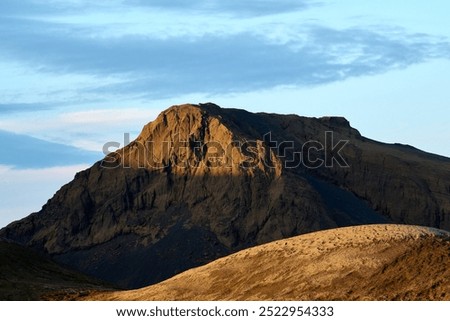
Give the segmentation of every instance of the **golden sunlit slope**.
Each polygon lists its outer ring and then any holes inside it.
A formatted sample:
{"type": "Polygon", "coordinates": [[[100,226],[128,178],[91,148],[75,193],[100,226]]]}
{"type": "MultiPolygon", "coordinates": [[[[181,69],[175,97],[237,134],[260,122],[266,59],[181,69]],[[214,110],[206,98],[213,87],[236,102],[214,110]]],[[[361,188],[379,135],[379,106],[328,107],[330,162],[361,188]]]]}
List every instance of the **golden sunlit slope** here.
{"type": "Polygon", "coordinates": [[[270,243],[241,251],[237,253],[217,260],[204,266],[189,270],[161,283],[137,290],[100,293],[84,298],[90,300],[450,300],[450,233],[432,228],[401,225],[366,225],[362,226],[341,228],[316,232],[270,243]]]}

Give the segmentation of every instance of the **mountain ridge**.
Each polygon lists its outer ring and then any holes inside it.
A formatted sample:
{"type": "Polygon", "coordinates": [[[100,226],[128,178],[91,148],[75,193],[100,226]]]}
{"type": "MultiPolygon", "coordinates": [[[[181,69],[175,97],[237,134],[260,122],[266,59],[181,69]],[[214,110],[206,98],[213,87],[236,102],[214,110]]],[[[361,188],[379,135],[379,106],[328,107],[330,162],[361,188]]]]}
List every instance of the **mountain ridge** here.
{"type": "Polygon", "coordinates": [[[86,273],[131,289],[158,282],[184,270],[207,263],[217,258],[248,247],[309,232],[349,225],[392,222],[430,226],[450,230],[450,161],[400,147],[387,145],[365,138],[342,117],[307,118],[295,115],[255,114],[243,110],[227,109],[210,103],[197,105],[180,105],[171,107],[145,126],[138,138],[123,148],[111,153],[88,169],[77,174],[72,182],[62,187],[41,211],[0,230],[0,236],[51,255],[54,259],[86,273]]]}

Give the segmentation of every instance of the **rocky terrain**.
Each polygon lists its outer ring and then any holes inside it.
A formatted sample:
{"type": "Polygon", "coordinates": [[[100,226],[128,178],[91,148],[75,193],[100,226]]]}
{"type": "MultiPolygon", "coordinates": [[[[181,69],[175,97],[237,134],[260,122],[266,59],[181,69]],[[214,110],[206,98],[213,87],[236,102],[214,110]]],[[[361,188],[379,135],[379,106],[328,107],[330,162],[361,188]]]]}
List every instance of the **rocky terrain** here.
{"type": "Polygon", "coordinates": [[[138,290],[94,293],[80,299],[93,300],[274,300],[278,301],[287,300],[450,300],[450,233],[440,230],[414,226],[390,225],[367,225],[321,231],[274,242],[248,249],[215,261],[204,266],[189,270],[161,283],[138,290]]]}
{"type": "Polygon", "coordinates": [[[344,226],[384,222],[415,224],[450,230],[450,159],[420,151],[409,146],[381,143],[365,138],[342,117],[305,118],[296,115],[256,114],[242,110],[221,108],[213,104],[174,106],[161,113],[156,120],[146,125],[137,139],[76,176],[73,181],[61,188],[39,211],[0,230],[1,237],[49,255],[55,260],[80,271],[126,288],[136,288],[159,282],[191,268],[205,264],[218,258],[252,246],[310,232],[344,226]]]}

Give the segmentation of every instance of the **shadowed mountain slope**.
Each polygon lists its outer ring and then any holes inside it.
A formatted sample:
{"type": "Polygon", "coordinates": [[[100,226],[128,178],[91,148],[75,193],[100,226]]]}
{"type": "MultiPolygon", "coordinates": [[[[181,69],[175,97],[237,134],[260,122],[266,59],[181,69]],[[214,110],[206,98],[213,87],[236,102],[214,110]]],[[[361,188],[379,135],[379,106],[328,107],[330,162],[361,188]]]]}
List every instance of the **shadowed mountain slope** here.
{"type": "Polygon", "coordinates": [[[342,117],[307,118],[294,115],[255,114],[242,110],[221,108],[213,104],[174,106],[161,113],[156,120],[146,125],[137,139],[76,176],[73,181],[62,187],[41,211],[9,225],[0,231],[0,236],[51,255],[54,259],[81,271],[125,287],[135,288],[159,282],[187,269],[207,263],[219,257],[256,245],[309,232],[342,226],[390,222],[423,225],[450,230],[450,159],[426,153],[407,146],[384,144],[364,138],[342,117]]]}
{"type": "Polygon", "coordinates": [[[280,300],[450,300],[450,233],[440,230],[414,226],[390,225],[367,225],[363,226],[342,228],[321,231],[273,242],[245,250],[218,260],[204,266],[189,270],[161,283],[138,290],[96,293],[82,298],[88,300],[280,300]]]}
{"type": "Polygon", "coordinates": [[[111,285],[108,285],[103,282],[93,279],[65,267],[60,266],[50,259],[22,246],[3,241],[0,241],[0,300],[32,300],[76,298],[88,295],[89,292],[96,290],[96,291],[112,289],[111,285]]]}

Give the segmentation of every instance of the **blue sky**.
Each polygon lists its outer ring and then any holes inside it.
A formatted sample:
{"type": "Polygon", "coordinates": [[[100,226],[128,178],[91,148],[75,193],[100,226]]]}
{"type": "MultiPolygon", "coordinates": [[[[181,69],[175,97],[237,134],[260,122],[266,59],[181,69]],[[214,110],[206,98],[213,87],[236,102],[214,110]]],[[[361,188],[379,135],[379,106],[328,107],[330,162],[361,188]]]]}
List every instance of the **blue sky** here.
{"type": "Polygon", "coordinates": [[[308,116],[343,115],[365,136],[382,141],[410,144],[429,152],[450,156],[450,131],[448,124],[450,117],[450,22],[448,18],[450,3],[444,0],[426,1],[284,0],[211,1],[115,0],[108,1],[66,0],[1,0],[0,7],[0,138],[4,148],[0,161],[0,226],[39,209],[60,186],[101,156],[101,146],[108,141],[121,141],[125,131],[135,136],[145,124],[170,105],[190,102],[194,103],[211,101],[223,106],[281,113],[294,113],[308,116]]]}

